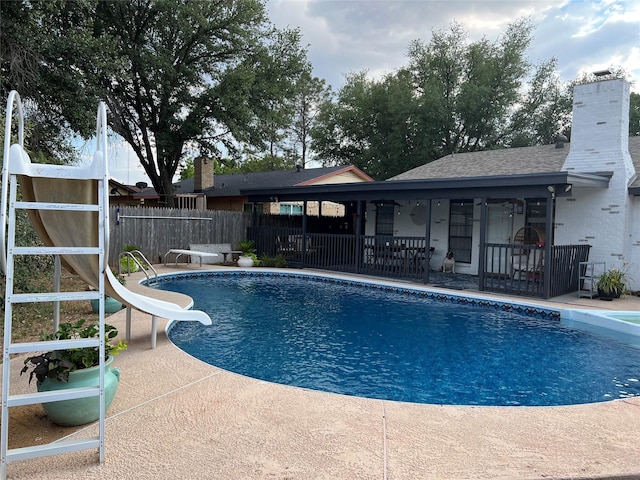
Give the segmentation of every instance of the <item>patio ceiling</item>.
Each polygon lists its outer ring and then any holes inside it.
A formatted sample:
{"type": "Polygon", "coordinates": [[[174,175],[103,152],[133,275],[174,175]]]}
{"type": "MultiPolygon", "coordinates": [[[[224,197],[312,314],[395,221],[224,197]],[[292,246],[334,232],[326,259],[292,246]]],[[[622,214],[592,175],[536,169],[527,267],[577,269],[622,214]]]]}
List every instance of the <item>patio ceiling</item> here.
{"type": "Polygon", "coordinates": [[[370,201],[416,199],[487,198],[543,198],[572,196],[573,187],[607,188],[613,172],[582,173],[562,172],[553,173],[474,177],[384,181],[342,184],[332,184],[271,188],[242,189],[240,194],[248,196],[250,202],[317,200],[350,201],[370,201]]]}

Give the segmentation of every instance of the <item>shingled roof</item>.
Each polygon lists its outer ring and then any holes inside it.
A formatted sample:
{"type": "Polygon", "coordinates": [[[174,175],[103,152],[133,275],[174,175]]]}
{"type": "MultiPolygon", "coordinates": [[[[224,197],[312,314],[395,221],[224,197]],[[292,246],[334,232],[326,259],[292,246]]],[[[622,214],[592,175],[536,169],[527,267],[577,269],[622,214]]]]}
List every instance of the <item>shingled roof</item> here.
{"type": "MultiPolygon", "coordinates": [[[[452,154],[402,173],[387,180],[399,180],[421,180],[439,178],[456,178],[517,175],[526,174],[560,172],[569,151],[568,143],[564,148],[557,148],[553,145],[526,147],[452,154]]],[[[629,151],[637,172],[640,172],[640,137],[629,137],[629,151]]],[[[640,185],[640,180],[636,180],[636,184],[640,185]]]]}
{"type": "MultiPolygon", "coordinates": [[[[256,172],[244,174],[222,174],[214,176],[214,186],[196,193],[203,193],[208,197],[227,197],[242,196],[240,190],[255,188],[278,187],[290,187],[300,185],[307,185],[315,183],[321,183],[325,180],[347,172],[353,172],[367,181],[372,181],[373,179],[357,168],[351,165],[347,166],[342,165],[329,167],[256,172]]],[[[194,193],[194,177],[174,183],[174,195],[194,193]]],[[[157,195],[154,189],[144,190],[140,196],[152,196],[157,195]]]]}

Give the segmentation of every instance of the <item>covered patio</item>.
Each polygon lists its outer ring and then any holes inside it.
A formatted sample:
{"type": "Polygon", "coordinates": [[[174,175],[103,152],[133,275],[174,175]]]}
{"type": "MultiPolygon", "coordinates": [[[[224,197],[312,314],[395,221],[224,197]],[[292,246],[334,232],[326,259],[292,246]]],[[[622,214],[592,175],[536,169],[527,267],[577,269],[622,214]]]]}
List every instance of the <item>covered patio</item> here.
{"type": "Polygon", "coordinates": [[[301,186],[286,188],[251,189],[242,191],[253,204],[272,201],[301,201],[305,205],[297,227],[279,227],[270,225],[259,218],[255,210],[249,237],[255,241],[258,252],[263,255],[283,255],[292,266],[420,281],[426,284],[436,284],[439,278],[431,278],[440,268],[445,251],[469,253],[463,269],[452,275],[463,273],[475,277],[477,290],[547,299],[579,290],[580,276],[588,259],[590,246],[586,244],[559,245],[554,243],[555,202],[557,197],[570,197],[574,187],[589,188],[607,188],[611,173],[593,174],[555,172],[518,175],[418,180],[403,180],[352,184],[301,186]],[[544,233],[544,241],[526,235],[519,239],[514,231],[506,242],[491,241],[491,206],[497,204],[520,205],[527,204],[538,205],[536,228],[544,233]],[[339,202],[345,205],[346,214],[337,230],[319,227],[307,213],[307,203],[323,201],[339,202]],[[409,234],[393,226],[390,232],[379,234],[377,212],[390,206],[393,213],[389,221],[394,225],[396,212],[409,211],[415,224],[424,226],[419,235],[409,234]],[[464,226],[456,226],[453,209],[438,217],[433,214],[441,203],[450,205],[467,204],[472,208],[464,226]],[[433,231],[446,223],[449,229],[447,241],[435,245],[433,231]],[[464,233],[455,239],[455,228],[464,233]]]}

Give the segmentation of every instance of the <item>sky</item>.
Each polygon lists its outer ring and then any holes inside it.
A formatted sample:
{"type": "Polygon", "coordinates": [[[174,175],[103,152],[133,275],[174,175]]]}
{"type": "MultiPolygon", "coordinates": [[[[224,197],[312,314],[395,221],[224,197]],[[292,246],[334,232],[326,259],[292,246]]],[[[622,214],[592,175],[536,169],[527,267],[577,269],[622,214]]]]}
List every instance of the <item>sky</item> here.
{"type": "MultiPolygon", "coordinates": [[[[467,32],[470,42],[485,38],[495,43],[509,24],[522,17],[529,17],[534,25],[533,39],[528,51],[529,62],[535,64],[556,57],[562,81],[576,80],[582,73],[590,73],[612,67],[622,67],[628,72],[633,91],[640,94],[640,0],[445,0],[267,0],[267,10],[270,21],[280,28],[299,28],[302,36],[301,44],[308,48],[308,58],[314,69],[314,75],[325,80],[337,92],[344,84],[346,75],[366,70],[371,79],[377,79],[408,64],[406,52],[413,39],[429,43],[433,31],[448,30],[453,22],[461,24],[467,32]]],[[[114,144],[110,173],[122,183],[133,184],[139,181],[148,181],[134,154],[121,144],[114,144]]]]}
{"type": "Polygon", "coordinates": [[[371,78],[379,78],[409,64],[406,53],[410,43],[416,39],[428,44],[433,31],[448,30],[453,22],[461,24],[468,33],[470,42],[484,37],[493,42],[497,41],[509,24],[522,17],[528,17],[536,27],[528,54],[530,63],[536,64],[554,57],[558,59],[558,67],[563,81],[575,80],[583,71],[588,73],[620,65],[630,73],[630,80],[635,81],[633,91],[640,92],[640,0],[607,0],[595,1],[573,0],[356,0],[267,0],[269,19],[279,28],[299,28],[302,35],[302,45],[308,45],[308,57],[314,68],[314,75],[327,81],[336,92],[343,85],[346,74],[366,70],[371,78]]]}

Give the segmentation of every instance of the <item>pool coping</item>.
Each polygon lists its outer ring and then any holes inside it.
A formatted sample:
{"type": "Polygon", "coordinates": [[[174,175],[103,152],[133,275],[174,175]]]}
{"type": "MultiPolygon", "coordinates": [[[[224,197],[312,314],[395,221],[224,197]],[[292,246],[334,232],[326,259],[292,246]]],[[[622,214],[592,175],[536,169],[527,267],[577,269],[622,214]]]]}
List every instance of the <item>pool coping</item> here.
{"type": "MultiPolygon", "coordinates": [[[[45,471],[49,479],[84,478],[174,478],[234,478],[385,479],[428,478],[448,479],[629,478],[640,477],[640,459],[636,452],[640,439],[640,399],[636,398],[591,404],[559,407],[480,407],[427,405],[365,399],[272,384],[229,373],[196,360],[172,345],[161,332],[156,350],[149,348],[150,317],[134,310],[132,337],[129,349],[118,356],[113,364],[122,371],[122,381],[107,418],[106,462],[99,466],[94,451],[9,464],[9,478],[40,479],[45,471]]],[[[68,438],[93,433],[93,425],[76,431],[53,426],[40,415],[28,412],[22,425],[29,440],[54,434],[68,438]]],[[[555,300],[539,304],[551,308],[589,308],[589,302],[555,300]]],[[[639,299],[630,298],[620,303],[627,312],[640,310],[639,299]]],[[[123,310],[108,319],[124,333],[125,314],[123,310]]],[[[159,273],[201,270],[184,264],[177,267],[158,268],[159,273]]],[[[28,383],[18,377],[11,383],[26,388],[28,383]]],[[[593,302],[593,309],[612,308],[593,302]]],[[[161,318],[159,327],[166,327],[167,321],[161,318]]]]}

